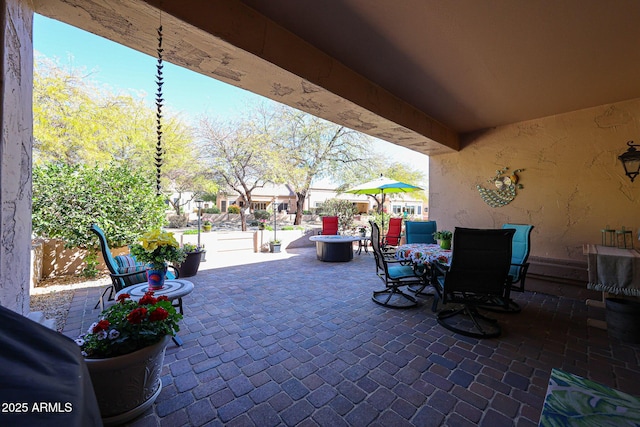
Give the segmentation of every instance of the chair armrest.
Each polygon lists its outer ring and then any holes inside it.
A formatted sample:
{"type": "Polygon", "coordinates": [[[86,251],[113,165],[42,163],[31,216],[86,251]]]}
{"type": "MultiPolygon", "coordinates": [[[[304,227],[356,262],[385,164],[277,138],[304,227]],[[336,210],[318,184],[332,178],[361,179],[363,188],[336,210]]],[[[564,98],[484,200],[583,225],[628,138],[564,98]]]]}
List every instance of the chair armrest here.
{"type": "Polygon", "coordinates": [[[145,271],[143,270],[138,270],[140,271],[136,271],[127,273],[110,273],[110,275],[112,279],[116,279],[120,278],[125,279],[125,278],[137,275],[145,271]]]}
{"type": "Polygon", "coordinates": [[[169,265],[168,268],[173,270],[173,273],[175,277],[175,279],[178,279],[179,277],[179,271],[175,266],[171,265],[169,265]]]}

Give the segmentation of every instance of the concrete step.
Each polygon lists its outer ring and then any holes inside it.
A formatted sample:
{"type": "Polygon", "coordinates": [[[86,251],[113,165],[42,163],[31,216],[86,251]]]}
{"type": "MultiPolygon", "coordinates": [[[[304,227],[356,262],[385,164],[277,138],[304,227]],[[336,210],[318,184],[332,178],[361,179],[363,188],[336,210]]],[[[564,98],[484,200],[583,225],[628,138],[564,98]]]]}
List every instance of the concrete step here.
{"type": "Polygon", "coordinates": [[[56,319],[47,319],[44,314],[43,312],[38,311],[36,312],[28,312],[27,317],[31,320],[44,326],[50,329],[54,330],[56,329],[55,320],[56,319]]]}

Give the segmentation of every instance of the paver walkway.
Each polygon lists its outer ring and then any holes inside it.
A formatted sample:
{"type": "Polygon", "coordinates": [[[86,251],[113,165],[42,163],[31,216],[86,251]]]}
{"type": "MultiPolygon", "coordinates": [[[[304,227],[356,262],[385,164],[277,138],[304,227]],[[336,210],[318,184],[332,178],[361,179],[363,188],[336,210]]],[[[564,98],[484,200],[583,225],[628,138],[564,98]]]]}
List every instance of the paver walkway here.
{"type": "MultiPolygon", "coordinates": [[[[315,248],[298,248],[282,254],[225,253],[230,259],[257,263],[227,266],[226,261],[212,252],[200,272],[192,279],[196,291],[184,298],[185,314],[180,333],[184,347],[168,346],[163,373],[163,389],[152,409],[129,425],[136,426],[428,426],[537,426],[551,369],[558,368],[602,383],[628,393],[640,396],[640,346],[623,344],[608,338],[606,331],[586,326],[588,309],[582,301],[528,292],[514,295],[523,309],[519,315],[495,314],[504,328],[502,337],[483,341],[455,335],[437,324],[428,298],[416,309],[401,310],[382,307],[370,301],[372,291],[381,287],[371,255],[356,255],[350,263],[322,263],[315,259],[315,248]]],[[[97,317],[98,311],[92,309],[101,288],[87,288],[76,291],[64,333],[73,338],[97,317]]]]}

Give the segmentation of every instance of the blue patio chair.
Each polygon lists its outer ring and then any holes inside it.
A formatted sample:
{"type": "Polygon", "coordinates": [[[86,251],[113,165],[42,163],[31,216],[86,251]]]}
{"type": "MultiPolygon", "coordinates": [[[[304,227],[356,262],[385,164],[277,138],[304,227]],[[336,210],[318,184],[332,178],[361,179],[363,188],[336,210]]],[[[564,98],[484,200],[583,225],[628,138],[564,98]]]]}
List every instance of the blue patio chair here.
{"type": "MultiPolygon", "coordinates": [[[[505,223],[501,228],[516,230],[512,240],[512,252],[511,263],[509,273],[512,279],[512,283],[511,290],[522,292],[524,291],[525,280],[529,265],[528,258],[530,251],[530,236],[533,226],[524,224],[513,224],[505,223]]],[[[507,306],[505,306],[499,301],[496,303],[490,303],[482,306],[484,309],[496,312],[515,313],[519,313],[521,310],[520,306],[510,298],[507,306]]]]}
{"type": "Polygon", "coordinates": [[[376,274],[382,280],[385,285],[385,289],[380,291],[373,291],[372,300],[381,305],[389,307],[402,308],[409,308],[417,305],[417,301],[414,297],[403,292],[399,287],[411,285],[423,285],[426,279],[425,274],[419,274],[411,265],[407,265],[396,260],[383,252],[380,242],[380,231],[378,225],[374,222],[370,220],[371,230],[372,230],[371,239],[374,256],[376,264],[376,274]]]}
{"type": "Polygon", "coordinates": [[[437,226],[436,221],[405,221],[405,229],[406,243],[418,243],[435,244],[436,242],[433,235],[437,230],[437,226]]]}
{"type": "MultiPolygon", "coordinates": [[[[106,237],[102,229],[96,224],[92,224],[89,229],[97,236],[101,247],[101,251],[105,263],[109,271],[112,282],[102,293],[99,300],[93,308],[104,307],[104,299],[108,293],[107,301],[113,300],[116,293],[125,288],[132,285],[147,282],[146,264],[138,261],[131,255],[121,255],[114,257],[113,256],[108,245],[106,237]]],[[[174,279],[178,278],[178,271],[174,266],[168,266],[174,271],[168,271],[166,279],[174,279]]]]}
{"type": "Polygon", "coordinates": [[[525,224],[514,224],[506,223],[501,227],[504,229],[512,229],[516,230],[512,241],[512,255],[510,273],[513,285],[512,289],[521,292],[525,291],[524,290],[525,279],[529,266],[528,258],[530,253],[530,235],[534,226],[525,224]]]}

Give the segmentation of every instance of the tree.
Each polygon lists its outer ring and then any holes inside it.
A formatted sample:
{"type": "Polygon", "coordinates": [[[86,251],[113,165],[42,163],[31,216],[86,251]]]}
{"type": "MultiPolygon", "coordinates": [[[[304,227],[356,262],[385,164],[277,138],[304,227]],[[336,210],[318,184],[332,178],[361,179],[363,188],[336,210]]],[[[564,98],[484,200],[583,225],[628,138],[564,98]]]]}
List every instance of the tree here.
{"type": "MultiPolygon", "coordinates": [[[[75,164],[102,165],[114,161],[155,176],[154,161],[156,136],[156,110],[144,103],[144,93],[116,93],[111,89],[98,86],[89,79],[91,73],[72,68],[68,72],[55,62],[37,55],[34,71],[34,165],[44,165],[52,162],[71,165],[75,164]]],[[[198,149],[193,140],[193,131],[176,115],[164,114],[162,130],[165,151],[162,181],[163,193],[168,201],[173,192],[203,192],[216,190],[212,182],[206,180],[198,149]]],[[[173,206],[177,211],[181,206],[173,206]]]]}
{"type": "Polygon", "coordinates": [[[264,134],[256,131],[254,124],[248,119],[238,123],[231,122],[224,124],[216,121],[211,118],[203,117],[199,123],[198,133],[202,141],[204,155],[210,166],[213,174],[220,182],[221,186],[237,193],[240,198],[240,214],[242,231],[246,231],[246,210],[252,205],[252,191],[264,185],[271,175],[269,171],[269,149],[265,143],[264,134]]]}
{"type": "Polygon", "coordinates": [[[291,108],[280,106],[269,115],[262,109],[264,131],[274,147],[271,154],[276,167],[276,179],[289,185],[296,194],[296,214],[294,224],[301,224],[304,203],[313,180],[325,177],[359,162],[367,162],[369,147],[369,137],[361,133],[291,108]]]}

